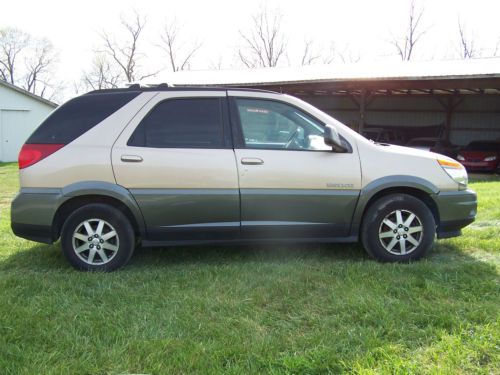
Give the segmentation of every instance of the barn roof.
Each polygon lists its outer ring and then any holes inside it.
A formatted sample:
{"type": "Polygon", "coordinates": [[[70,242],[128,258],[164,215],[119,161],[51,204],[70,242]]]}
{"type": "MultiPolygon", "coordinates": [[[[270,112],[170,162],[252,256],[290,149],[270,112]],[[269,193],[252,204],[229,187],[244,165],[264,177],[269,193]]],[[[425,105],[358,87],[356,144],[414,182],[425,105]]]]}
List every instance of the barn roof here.
{"type": "Polygon", "coordinates": [[[387,62],[344,64],[314,65],[298,67],[282,67],[235,70],[187,71],[171,73],[166,76],[168,82],[177,85],[208,86],[217,85],[262,88],[298,94],[308,91],[311,93],[340,94],[354,90],[367,89],[374,91],[396,90],[392,93],[398,93],[397,90],[419,90],[423,93],[430,93],[425,91],[436,90],[442,93],[485,93],[500,94],[500,58],[415,62],[387,62]]]}
{"type": "Polygon", "coordinates": [[[9,83],[2,80],[0,80],[0,86],[3,86],[9,89],[11,89],[22,94],[30,97],[38,101],[48,105],[54,108],[58,106],[57,104],[49,100],[34,94],[15,85],[9,83]]]}

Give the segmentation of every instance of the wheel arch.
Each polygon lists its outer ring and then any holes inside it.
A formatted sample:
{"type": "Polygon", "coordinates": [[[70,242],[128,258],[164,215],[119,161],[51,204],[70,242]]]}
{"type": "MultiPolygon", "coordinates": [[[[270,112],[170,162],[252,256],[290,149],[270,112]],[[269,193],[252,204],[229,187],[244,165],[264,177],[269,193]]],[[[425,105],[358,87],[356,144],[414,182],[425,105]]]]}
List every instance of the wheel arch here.
{"type": "Polygon", "coordinates": [[[88,181],[70,185],[62,189],[63,202],[57,209],[55,213],[52,225],[52,235],[54,240],[59,238],[64,219],[73,211],[85,205],[93,203],[100,203],[107,204],[121,211],[130,221],[134,229],[136,236],[145,236],[145,226],[142,214],[136,202],[128,190],[118,185],[98,181],[94,182],[88,181]]]}
{"type": "Polygon", "coordinates": [[[361,226],[366,212],[373,203],[382,197],[392,194],[407,194],[421,200],[429,208],[435,219],[436,225],[439,225],[440,219],[439,210],[433,196],[439,193],[439,189],[432,183],[422,178],[411,176],[389,176],[374,181],[361,190],[360,196],[358,202],[353,218],[351,229],[351,235],[359,236],[361,226]]]}

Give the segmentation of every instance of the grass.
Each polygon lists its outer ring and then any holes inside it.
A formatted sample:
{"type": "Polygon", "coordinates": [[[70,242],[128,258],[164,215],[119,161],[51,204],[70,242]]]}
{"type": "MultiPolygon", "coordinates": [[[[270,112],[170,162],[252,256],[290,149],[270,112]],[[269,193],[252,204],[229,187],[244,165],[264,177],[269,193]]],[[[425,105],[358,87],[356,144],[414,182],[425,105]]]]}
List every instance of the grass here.
{"type": "Polygon", "coordinates": [[[16,164],[0,164],[0,374],[108,374],[131,373],[171,374],[177,373],[240,374],[244,373],[299,374],[346,373],[375,374],[438,373],[487,374],[500,373],[500,290],[499,277],[500,255],[500,180],[474,182],[470,185],[478,192],[480,205],[477,221],[465,230],[463,237],[438,241],[432,253],[423,261],[408,265],[377,263],[369,259],[358,245],[257,246],[247,247],[188,247],[161,249],[144,249],[136,253],[127,268],[111,274],[75,272],[63,258],[58,244],[52,246],[37,244],[14,237],[10,230],[9,204],[18,188],[16,164]]]}

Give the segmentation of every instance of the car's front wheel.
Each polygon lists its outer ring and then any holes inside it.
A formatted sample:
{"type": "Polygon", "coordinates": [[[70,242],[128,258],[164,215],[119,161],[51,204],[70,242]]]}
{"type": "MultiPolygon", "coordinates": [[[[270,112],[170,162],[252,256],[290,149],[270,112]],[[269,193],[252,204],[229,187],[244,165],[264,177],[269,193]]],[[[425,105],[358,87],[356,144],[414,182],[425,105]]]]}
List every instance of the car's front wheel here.
{"type": "Polygon", "coordinates": [[[392,194],[383,197],[374,202],[366,211],[361,230],[362,242],[366,251],[377,260],[393,262],[403,262],[420,259],[432,248],[435,238],[436,226],[433,214],[424,202],[419,199],[407,194],[392,194]]]}
{"type": "Polygon", "coordinates": [[[67,219],[62,227],[61,238],[62,250],[69,262],[77,269],[89,271],[111,271],[123,266],[128,262],[134,250],[135,244],[135,237],[133,228],[130,222],[122,212],[112,206],[98,203],[85,205],[73,212],[67,219]]]}

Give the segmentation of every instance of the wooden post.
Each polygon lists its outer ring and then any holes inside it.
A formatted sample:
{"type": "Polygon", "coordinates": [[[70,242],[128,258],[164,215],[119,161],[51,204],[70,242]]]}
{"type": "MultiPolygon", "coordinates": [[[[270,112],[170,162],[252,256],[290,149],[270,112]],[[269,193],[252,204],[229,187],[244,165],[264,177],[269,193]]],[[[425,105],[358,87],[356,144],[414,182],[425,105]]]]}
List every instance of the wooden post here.
{"type": "Polygon", "coordinates": [[[365,124],[365,119],[366,99],[366,89],[362,89],[361,91],[361,95],[359,104],[359,108],[360,112],[359,113],[359,120],[358,133],[362,134],[365,124]]]}
{"type": "Polygon", "coordinates": [[[449,96],[446,101],[442,101],[439,97],[435,97],[445,110],[446,118],[445,117],[444,132],[442,138],[448,141],[450,140],[451,127],[452,125],[453,111],[463,102],[464,98],[455,93],[455,94],[449,96]]]}

